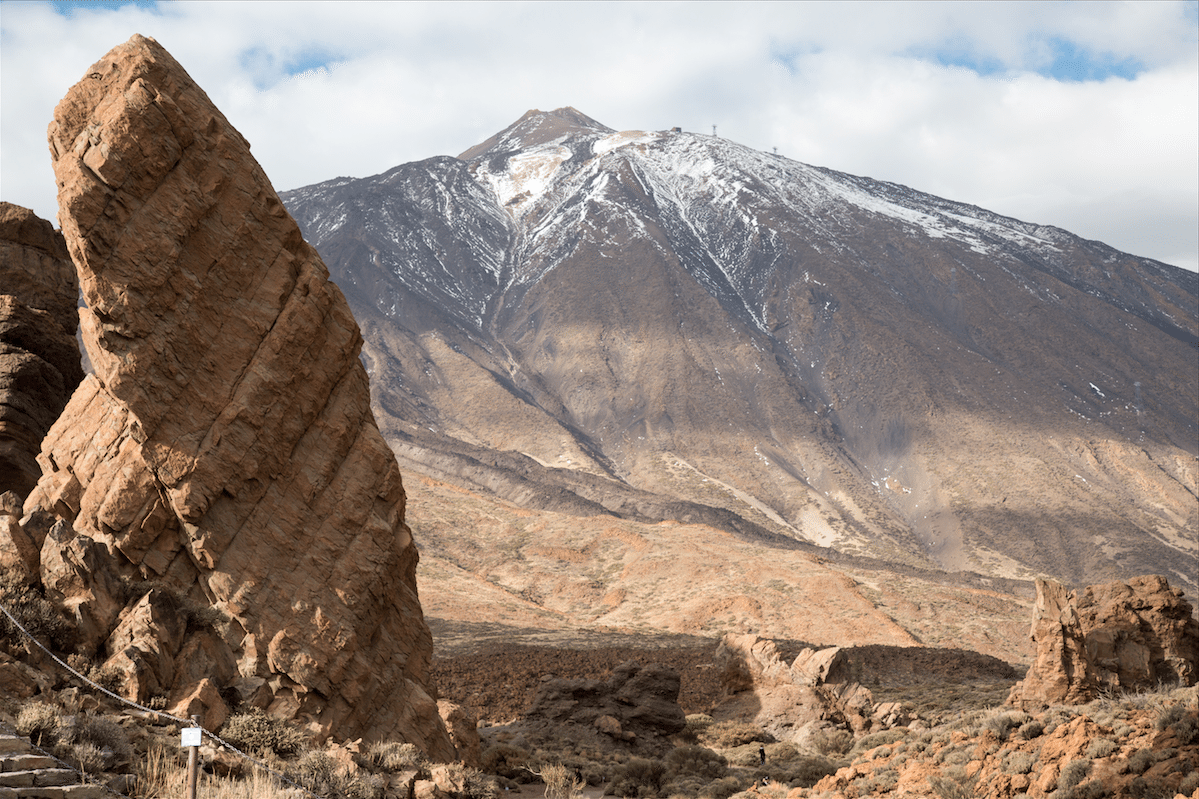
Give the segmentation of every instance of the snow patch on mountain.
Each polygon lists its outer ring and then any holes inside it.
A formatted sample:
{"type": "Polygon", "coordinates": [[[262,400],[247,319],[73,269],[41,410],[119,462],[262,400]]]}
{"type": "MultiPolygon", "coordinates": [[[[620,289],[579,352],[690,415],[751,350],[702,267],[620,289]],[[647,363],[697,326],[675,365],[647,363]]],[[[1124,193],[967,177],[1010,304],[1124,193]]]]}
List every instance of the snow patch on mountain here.
{"type": "Polygon", "coordinates": [[[501,206],[509,210],[514,218],[520,218],[550,187],[559,168],[572,154],[570,149],[560,144],[551,144],[534,148],[528,151],[516,154],[507,159],[504,170],[495,173],[483,167],[477,176],[483,178],[490,186],[501,206]]]}
{"type": "Polygon", "coordinates": [[[661,138],[662,134],[639,131],[623,131],[600,138],[592,144],[592,150],[595,155],[599,156],[619,148],[634,144],[653,142],[661,138]]]}

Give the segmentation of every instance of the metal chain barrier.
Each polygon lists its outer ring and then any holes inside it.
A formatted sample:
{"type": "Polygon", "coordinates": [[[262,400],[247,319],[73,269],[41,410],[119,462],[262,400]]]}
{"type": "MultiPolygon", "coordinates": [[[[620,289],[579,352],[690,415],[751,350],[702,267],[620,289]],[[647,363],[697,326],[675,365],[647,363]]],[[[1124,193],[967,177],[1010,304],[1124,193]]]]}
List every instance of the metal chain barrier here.
{"type": "MultiPolygon", "coordinates": [[[[300,790],[314,799],[325,799],[262,761],[242,751],[212,732],[195,723],[190,719],[179,718],[168,713],[147,707],[117,694],[96,683],[76,670],[57,656],[26,629],[2,603],[0,610],[17,629],[57,664],[69,673],[84,683],[120,703],[156,717],[190,727],[198,727],[202,733],[216,744],[242,758],[288,785],[300,790]]],[[[71,769],[78,773],[83,774],[76,769],[71,769]]]]}

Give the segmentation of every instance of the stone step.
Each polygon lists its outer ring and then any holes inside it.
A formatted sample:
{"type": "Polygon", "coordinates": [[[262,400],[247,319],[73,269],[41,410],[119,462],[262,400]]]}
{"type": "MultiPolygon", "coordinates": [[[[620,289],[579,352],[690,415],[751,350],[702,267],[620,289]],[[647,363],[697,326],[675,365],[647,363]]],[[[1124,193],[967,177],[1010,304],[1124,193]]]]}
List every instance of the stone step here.
{"type": "Polygon", "coordinates": [[[43,769],[7,772],[0,774],[0,787],[52,787],[79,784],[79,775],[74,770],[59,768],[45,768],[43,769]]]}
{"type": "Polygon", "coordinates": [[[95,785],[73,785],[69,786],[9,788],[0,787],[0,799],[104,799],[111,796],[103,787],[95,785]]]}
{"type": "Polygon", "coordinates": [[[31,751],[29,742],[23,738],[4,734],[0,734],[0,755],[4,755],[14,753],[23,753],[31,751]]]}
{"type": "Polygon", "coordinates": [[[13,754],[0,757],[0,773],[58,768],[59,764],[54,758],[42,755],[29,753],[13,754]]]}

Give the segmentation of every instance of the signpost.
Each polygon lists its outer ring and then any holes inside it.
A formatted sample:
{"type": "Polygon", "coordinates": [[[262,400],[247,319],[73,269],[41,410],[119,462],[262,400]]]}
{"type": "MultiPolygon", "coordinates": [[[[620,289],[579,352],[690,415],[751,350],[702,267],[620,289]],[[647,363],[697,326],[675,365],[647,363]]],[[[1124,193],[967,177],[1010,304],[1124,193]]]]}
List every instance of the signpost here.
{"type": "Polygon", "coordinates": [[[198,763],[198,750],[202,742],[202,730],[198,724],[197,716],[191,716],[193,727],[181,729],[181,746],[189,748],[188,761],[188,799],[196,799],[197,793],[198,763]]]}

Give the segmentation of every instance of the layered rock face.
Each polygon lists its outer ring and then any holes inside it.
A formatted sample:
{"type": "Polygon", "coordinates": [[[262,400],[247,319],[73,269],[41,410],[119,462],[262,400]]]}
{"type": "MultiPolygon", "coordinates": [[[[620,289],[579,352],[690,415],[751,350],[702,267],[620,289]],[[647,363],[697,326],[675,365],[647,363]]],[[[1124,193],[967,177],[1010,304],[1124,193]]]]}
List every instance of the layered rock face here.
{"type": "Polygon", "coordinates": [[[835,725],[848,725],[857,733],[883,728],[907,721],[895,703],[875,704],[871,692],[849,677],[844,651],[839,646],[816,650],[805,648],[788,664],[774,641],[753,635],[728,634],[722,639],[715,658],[726,696],[712,712],[717,720],[750,718],[780,740],[802,740],[817,729],[835,725]]]}
{"type": "Polygon", "coordinates": [[[0,201],[0,493],[12,490],[23,499],[35,485],[41,473],[36,461],[41,442],[83,376],[76,339],[78,282],[62,237],[50,224],[27,209],[0,201]]]}
{"type": "Polygon", "coordinates": [[[1180,590],[1171,588],[1164,577],[1154,575],[1090,586],[1078,593],[1054,581],[1037,580],[1037,599],[1030,635],[1037,647],[1034,663],[1023,681],[1014,686],[1008,703],[1029,710],[1053,703],[1083,703],[1095,698],[1102,689],[1129,691],[1155,688],[1159,683],[1193,685],[1199,677],[1199,626],[1180,590]]]}
{"type": "MultiPolygon", "coordinates": [[[[242,138],[177,62],[156,42],[136,35],[98,61],[60,103],[48,132],[65,238],[88,303],[80,325],[95,372],[78,390],[38,456],[45,474],[25,505],[27,515],[42,507],[72,521],[71,529],[47,540],[40,553],[44,584],[78,617],[84,647],[147,673],[178,702],[204,695],[199,674],[187,674],[180,652],[204,650],[211,678],[228,678],[276,715],[300,718],[318,735],[403,739],[417,744],[433,758],[452,758],[453,749],[426,684],[432,645],[415,590],[417,552],[404,520],[405,496],[397,466],[372,417],[358,325],[318,255],[304,240],[242,138]],[[138,581],[156,581],[187,602],[214,607],[230,619],[225,633],[202,644],[189,643],[189,633],[137,635],[155,628],[156,601],[149,593],[138,600],[138,581]],[[236,671],[221,673],[225,647],[236,671]]],[[[140,696],[151,689],[127,684],[126,691],[140,696]]]]}

